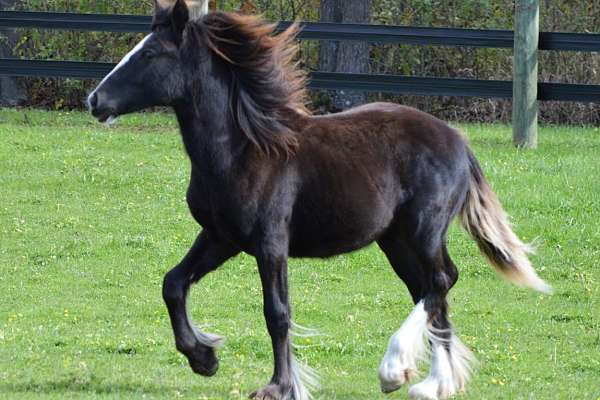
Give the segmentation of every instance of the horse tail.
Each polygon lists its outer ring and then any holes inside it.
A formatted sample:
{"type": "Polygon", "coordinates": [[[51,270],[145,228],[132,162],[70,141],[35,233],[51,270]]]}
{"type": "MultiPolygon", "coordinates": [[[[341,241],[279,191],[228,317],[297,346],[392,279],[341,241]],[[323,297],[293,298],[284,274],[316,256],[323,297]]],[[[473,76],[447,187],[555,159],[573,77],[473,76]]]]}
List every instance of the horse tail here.
{"type": "Polygon", "coordinates": [[[477,160],[472,152],[468,150],[470,174],[469,185],[467,196],[460,213],[462,225],[477,243],[479,248],[489,261],[504,278],[520,286],[529,287],[544,293],[552,293],[552,288],[536,274],[527,255],[533,252],[531,246],[522,242],[512,230],[508,217],[496,195],[490,187],[477,160]]]}

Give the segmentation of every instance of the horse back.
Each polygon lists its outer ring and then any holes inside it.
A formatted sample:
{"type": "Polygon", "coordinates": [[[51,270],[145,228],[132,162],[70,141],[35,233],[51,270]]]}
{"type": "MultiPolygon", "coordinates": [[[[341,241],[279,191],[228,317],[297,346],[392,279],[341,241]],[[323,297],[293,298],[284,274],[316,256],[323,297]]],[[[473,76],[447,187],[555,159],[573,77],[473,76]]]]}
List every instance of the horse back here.
{"type": "Polygon", "coordinates": [[[303,146],[313,150],[315,146],[325,147],[332,146],[348,145],[352,147],[359,145],[363,151],[374,151],[387,156],[400,157],[421,156],[423,152],[432,152],[437,158],[455,160],[464,154],[466,142],[461,133],[451,127],[445,122],[431,115],[414,108],[391,103],[379,102],[357,107],[341,113],[311,117],[305,125],[299,137],[303,146]]]}
{"type": "Polygon", "coordinates": [[[300,183],[292,217],[290,254],[298,256],[328,256],[360,248],[378,239],[395,220],[404,205],[416,199],[422,202],[435,201],[459,197],[467,171],[466,143],[461,134],[439,119],[415,109],[388,103],[373,103],[343,113],[307,118],[299,138],[300,144],[295,160],[300,183]]]}

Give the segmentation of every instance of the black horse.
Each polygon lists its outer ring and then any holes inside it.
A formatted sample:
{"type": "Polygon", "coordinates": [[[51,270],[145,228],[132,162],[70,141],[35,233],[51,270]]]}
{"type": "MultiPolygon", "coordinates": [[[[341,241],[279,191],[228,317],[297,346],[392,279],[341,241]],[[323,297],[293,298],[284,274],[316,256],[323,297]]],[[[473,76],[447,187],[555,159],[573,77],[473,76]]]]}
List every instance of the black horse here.
{"type": "Polygon", "coordinates": [[[417,306],[392,339],[379,369],[382,391],[393,392],[415,375],[417,360],[429,345],[433,354],[431,372],[425,380],[409,388],[411,398],[445,398],[462,389],[468,377],[470,353],[453,332],[447,314],[446,296],[459,275],[448,253],[446,243],[448,225],[457,215],[497,271],[516,283],[546,292],[551,290],[535,273],[527,257],[528,249],[512,231],[505,214],[462,135],[438,119],[411,108],[385,103],[372,104],[330,116],[311,116],[305,107],[305,75],[291,62],[297,50],[293,43],[298,29],[295,25],[279,35],[259,18],[225,13],[210,13],[194,19],[184,0],[169,4],[157,3],[151,34],[135,47],[89,96],[90,110],[101,121],[153,106],[171,106],[175,110],[192,167],[187,199],[192,215],[203,228],[188,254],[164,279],[163,294],[174,331],[177,349],[187,357],[194,372],[210,377],[219,367],[214,348],[222,341],[217,336],[197,330],[186,314],[186,296],[191,285],[242,251],[256,257],[263,287],[264,313],[274,352],[274,373],[269,384],[251,395],[257,399],[309,399],[307,381],[314,383],[313,375],[294,360],[290,339],[292,325],[288,300],[287,257],[327,257],[359,249],[376,241],[408,289],[417,306]]]}

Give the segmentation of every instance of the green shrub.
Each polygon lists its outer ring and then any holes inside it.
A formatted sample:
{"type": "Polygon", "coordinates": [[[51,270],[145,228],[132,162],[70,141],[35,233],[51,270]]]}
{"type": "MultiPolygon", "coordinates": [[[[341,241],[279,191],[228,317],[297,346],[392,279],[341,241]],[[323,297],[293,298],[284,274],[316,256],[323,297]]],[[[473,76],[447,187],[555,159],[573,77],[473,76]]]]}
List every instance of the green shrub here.
{"type": "MultiPolygon", "coordinates": [[[[512,51],[508,49],[486,49],[393,45],[371,45],[371,73],[510,80],[512,73],[512,51]]],[[[467,0],[456,2],[437,0],[374,0],[372,24],[380,24],[487,29],[512,29],[513,7],[500,0],[467,0]]],[[[117,62],[139,39],[141,35],[116,33],[24,30],[15,51],[22,58],[68,60],[107,61],[117,62]]],[[[413,105],[447,119],[480,120],[506,120],[510,118],[511,101],[486,99],[401,96],[373,94],[371,98],[395,101],[413,105]]],[[[600,0],[590,0],[583,2],[548,0],[542,4],[541,26],[544,31],[600,32],[600,0]]],[[[541,81],[600,84],[600,53],[542,52],[540,62],[541,81]]],[[[40,79],[25,79],[28,96],[28,105],[57,109],[81,108],[86,94],[95,85],[95,81],[40,79]]],[[[18,3],[21,10],[138,14],[152,14],[152,1],[124,0],[116,2],[101,1],[37,0],[26,0],[18,3]]],[[[258,7],[269,20],[289,19],[318,20],[319,0],[254,0],[258,7]]],[[[600,123],[600,105],[548,102],[541,105],[542,119],[551,122],[600,123]]],[[[301,47],[302,62],[308,69],[318,69],[318,42],[304,41],[301,47]]],[[[240,6],[240,0],[219,0],[220,9],[233,10],[240,6]]],[[[327,103],[317,99],[323,95],[314,94],[318,104],[327,103]]]]}

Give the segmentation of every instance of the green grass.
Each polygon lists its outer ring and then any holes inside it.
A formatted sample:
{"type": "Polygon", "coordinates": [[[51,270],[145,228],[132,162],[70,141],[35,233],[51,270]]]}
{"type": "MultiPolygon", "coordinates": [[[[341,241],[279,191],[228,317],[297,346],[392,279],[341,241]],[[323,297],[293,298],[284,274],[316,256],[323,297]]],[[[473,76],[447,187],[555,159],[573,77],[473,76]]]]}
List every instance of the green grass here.
{"type": "MultiPolygon", "coordinates": [[[[271,373],[271,350],[262,315],[261,290],[253,258],[240,255],[196,286],[190,296],[190,312],[196,322],[229,338],[220,353],[221,368],[217,376],[208,380],[194,375],[176,351],[161,294],[162,276],[183,256],[199,230],[189,215],[184,199],[189,169],[173,117],[163,114],[130,116],[113,128],[102,127],[85,114],[0,110],[0,398],[86,398],[240,399],[267,382],[271,373]]],[[[509,126],[469,125],[463,127],[493,186],[515,222],[515,229],[526,240],[536,240],[539,253],[532,258],[540,274],[555,286],[556,292],[551,298],[520,289],[499,280],[461,230],[453,228],[450,237],[451,252],[462,276],[450,295],[452,318],[462,338],[473,350],[481,364],[463,399],[598,399],[600,395],[600,133],[599,128],[542,127],[538,151],[516,151],[510,144],[509,126]]],[[[381,399],[376,371],[388,340],[413,307],[407,293],[376,246],[325,261],[299,260],[291,261],[291,296],[297,322],[320,329],[324,335],[309,342],[300,357],[321,372],[323,385],[318,399],[381,399]]],[[[405,388],[387,398],[406,399],[405,388]]]]}

